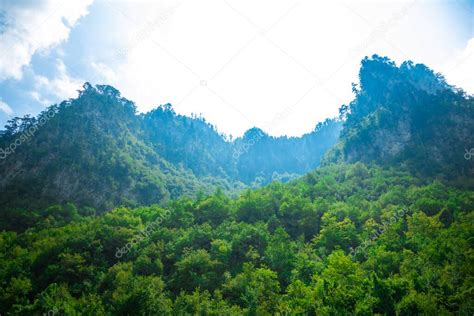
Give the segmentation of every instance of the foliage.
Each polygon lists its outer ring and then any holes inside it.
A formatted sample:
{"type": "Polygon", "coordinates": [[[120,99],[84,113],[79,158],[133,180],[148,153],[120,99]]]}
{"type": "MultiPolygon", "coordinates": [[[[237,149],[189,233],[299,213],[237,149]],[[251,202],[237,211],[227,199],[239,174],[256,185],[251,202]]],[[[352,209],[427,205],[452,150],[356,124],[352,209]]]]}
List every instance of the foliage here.
{"type": "Polygon", "coordinates": [[[7,314],[27,314],[45,312],[54,308],[63,314],[104,315],[158,314],[243,315],[299,314],[335,315],[344,314],[472,314],[474,310],[472,295],[474,283],[473,273],[474,193],[438,181],[413,177],[408,172],[357,163],[352,165],[334,165],[319,169],[296,181],[283,185],[277,183],[255,191],[245,192],[237,199],[230,199],[219,191],[212,195],[193,200],[185,198],[176,200],[167,207],[171,213],[130,251],[120,258],[115,256],[116,250],[131,240],[160,214],[167,214],[161,206],[120,208],[98,216],[69,208],[51,207],[46,212],[38,212],[33,226],[21,233],[6,231],[0,233],[0,278],[1,282],[0,305],[7,314]],[[385,228],[354,256],[350,250],[363,245],[379,227],[385,228]],[[251,216],[251,209],[259,215],[251,216]]]}
{"type": "MultiPolygon", "coordinates": [[[[360,86],[354,85],[355,100],[339,110],[345,121],[340,140],[327,155],[325,165],[289,183],[273,182],[259,189],[248,189],[233,197],[228,194],[232,189],[261,185],[276,179],[290,179],[318,165],[322,153],[336,140],[341,123],[329,120],[317,126],[315,131],[300,138],[270,137],[254,127],[241,138],[230,141],[202,119],[179,116],[167,105],[146,114],[136,115],[134,105],[110,86],[85,86],[79,97],[49,108],[57,114],[36,131],[36,135],[14,151],[15,160],[5,159],[0,174],[4,177],[0,206],[0,310],[7,315],[57,314],[72,315],[468,315],[474,314],[474,198],[471,163],[464,158],[464,146],[472,147],[473,98],[450,86],[425,66],[407,62],[398,67],[387,58],[376,56],[362,60],[360,86]],[[9,172],[10,168],[25,168],[26,173],[9,172]]],[[[13,119],[0,136],[0,145],[4,147],[36,123],[37,118],[13,119]]]]}
{"type": "Polygon", "coordinates": [[[258,187],[275,180],[286,182],[317,167],[322,156],[336,141],[342,124],[334,120],[328,120],[317,125],[314,131],[298,138],[277,137],[249,138],[250,132],[232,142],[227,136],[219,134],[215,128],[200,117],[188,117],[175,113],[170,104],[163,105],[146,114],[137,114],[135,106],[132,102],[120,96],[120,92],[113,87],[102,85],[93,86],[86,83],[78,98],[65,101],[58,105],[51,106],[37,117],[15,118],[9,121],[4,131],[0,131],[0,213],[5,217],[15,215],[19,209],[34,209],[71,202],[80,207],[91,207],[101,212],[120,206],[134,207],[156,203],[166,204],[172,199],[183,196],[196,197],[199,192],[208,194],[219,188],[226,192],[236,192],[247,186],[258,187]],[[11,147],[12,151],[8,155],[3,152],[11,147]]]}

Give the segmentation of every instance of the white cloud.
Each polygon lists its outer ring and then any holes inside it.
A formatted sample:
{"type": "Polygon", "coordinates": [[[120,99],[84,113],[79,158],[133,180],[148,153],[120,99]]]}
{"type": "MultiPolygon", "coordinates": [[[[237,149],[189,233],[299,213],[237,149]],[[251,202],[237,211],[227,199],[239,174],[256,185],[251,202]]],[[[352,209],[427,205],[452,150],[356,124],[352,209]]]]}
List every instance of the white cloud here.
{"type": "Polygon", "coordinates": [[[9,116],[13,115],[14,112],[13,111],[10,106],[7,103],[3,102],[0,98],[0,111],[2,111],[9,116]]]}
{"type": "Polygon", "coordinates": [[[453,58],[444,66],[442,68],[442,72],[445,76],[448,82],[449,83],[457,86],[463,88],[467,93],[474,94],[474,36],[467,43],[464,49],[455,53],[453,58]]]}
{"type": "MultiPolygon", "coordinates": [[[[82,81],[113,85],[126,97],[136,102],[139,111],[146,111],[169,101],[180,114],[201,113],[222,132],[240,135],[249,127],[260,126],[273,135],[300,135],[313,129],[317,122],[338,114],[338,108],[352,99],[351,82],[357,82],[361,59],[366,55],[377,54],[387,56],[399,63],[408,59],[424,64],[446,75],[448,82],[460,86],[469,91],[474,89],[472,58],[466,58],[474,45],[465,45],[468,38],[467,15],[462,7],[453,6],[449,2],[416,0],[382,1],[366,0],[356,1],[240,0],[205,0],[199,1],[177,0],[97,1],[91,9],[91,13],[76,26],[68,45],[57,45],[67,39],[71,28],[87,11],[88,0],[83,4],[76,2],[70,7],[69,1],[60,2],[47,1],[37,5],[9,4],[8,22],[0,42],[0,52],[6,52],[0,59],[0,78],[21,78],[22,66],[29,63],[33,52],[47,52],[51,48],[82,81]],[[444,65],[447,60],[462,62],[451,71],[449,65],[444,65]],[[317,81],[323,84],[310,90],[317,81]],[[59,4],[56,12],[53,4],[59,4]],[[44,27],[38,27],[44,19],[44,27]]],[[[70,77],[63,63],[59,60],[55,76],[33,74],[34,87],[29,89],[31,98],[43,104],[74,96],[82,82],[70,77]]]]}
{"type": "Polygon", "coordinates": [[[29,94],[33,99],[34,100],[39,103],[44,105],[53,103],[48,99],[44,98],[39,92],[35,91],[30,91],[29,94]]]}
{"type": "MultiPolygon", "coordinates": [[[[91,61],[90,66],[95,73],[96,73],[96,77],[100,79],[110,83],[115,81],[117,78],[117,74],[109,67],[105,64],[100,62],[92,62],[91,61]]],[[[88,79],[94,84],[96,80],[94,80],[88,79]]]]}
{"type": "Polygon", "coordinates": [[[0,37],[0,80],[4,80],[10,78],[21,79],[23,67],[29,64],[33,55],[37,52],[45,51],[47,49],[68,39],[71,28],[76,24],[79,19],[88,13],[87,8],[94,0],[44,0],[42,1],[2,1],[1,13],[3,17],[4,28],[0,37]]]}
{"type": "Polygon", "coordinates": [[[34,75],[34,91],[30,92],[30,95],[37,101],[44,104],[45,106],[51,103],[48,99],[62,100],[77,96],[77,91],[82,87],[83,81],[73,78],[68,75],[66,67],[61,59],[56,60],[56,75],[50,79],[44,76],[38,75],[34,75]]]}

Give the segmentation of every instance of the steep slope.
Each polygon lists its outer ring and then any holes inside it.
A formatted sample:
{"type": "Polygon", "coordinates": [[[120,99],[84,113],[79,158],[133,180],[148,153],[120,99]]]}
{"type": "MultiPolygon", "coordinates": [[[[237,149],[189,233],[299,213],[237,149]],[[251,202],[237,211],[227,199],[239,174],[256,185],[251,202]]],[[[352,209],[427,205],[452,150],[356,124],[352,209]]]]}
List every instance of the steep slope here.
{"type": "Polygon", "coordinates": [[[235,155],[235,147],[246,143],[246,137],[230,142],[211,125],[201,118],[177,115],[168,104],[145,114],[137,114],[134,103],[121,97],[119,91],[109,86],[101,85],[94,87],[86,83],[78,98],[69,100],[53,106],[36,118],[26,117],[13,119],[0,134],[0,211],[12,210],[20,208],[38,208],[57,203],[63,204],[70,202],[82,207],[91,207],[104,211],[118,205],[145,205],[153,203],[166,203],[169,199],[185,195],[191,196],[212,191],[219,187],[227,191],[233,191],[251,184],[260,185],[276,179],[285,180],[304,173],[316,167],[325,150],[336,142],[341,124],[332,120],[322,124],[314,131],[300,138],[267,137],[264,141],[256,141],[241,157],[235,155]],[[292,176],[274,177],[279,174],[292,176]]]}
{"type": "Polygon", "coordinates": [[[169,103],[141,116],[142,118],[142,128],[144,132],[145,139],[153,146],[154,150],[171,163],[183,165],[191,170],[198,176],[211,176],[228,178],[235,175],[232,171],[232,166],[230,158],[230,150],[231,144],[224,139],[224,135],[219,134],[216,129],[202,118],[190,117],[176,114],[169,103]]]}
{"type": "Polygon", "coordinates": [[[163,202],[174,197],[203,190],[205,186],[190,172],[174,166],[161,157],[141,139],[139,118],[135,114],[135,107],[133,103],[121,97],[118,91],[108,86],[99,86],[95,88],[86,84],[78,99],[63,102],[58,106],[53,106],[37,119],[17,120],[4,133],[1,139],[1,148],[7,148],[31,129],[36,129],[35,133],[29,137],[25,137],[25,142],[11,148],[15,151],[2,160],[1,175],[9,180],[3,183],[0,208],[4,210],[11,206],[20,207],[41,207],[56,203],[73,202],[83,206],[88,206],[101,209],[107,209],[120,204],[131,205],[163,202]],[[50,113],[44,124],[38,122],[50,113]]]}
{"type": "Polygon", "coordinates": [[[343,161],[352,162],[357,161],[368,162],[375,161],[382,164],[405,164],[411,171],[427,175],[441,175],[452,178],[472,176],[474,165],[470,160],[465,158],[466,151],[474,147],[474,98],[447,84],[442,76],[434,73],[424,65],[405,61],[399,68],[389,59],[375,56],[363,59],[360,71],[360,88],[354,87],[355,98],[349,105],[341,107],[341,114],[346,118],[340,141],[328,155],[325,162],[343,161]]]}

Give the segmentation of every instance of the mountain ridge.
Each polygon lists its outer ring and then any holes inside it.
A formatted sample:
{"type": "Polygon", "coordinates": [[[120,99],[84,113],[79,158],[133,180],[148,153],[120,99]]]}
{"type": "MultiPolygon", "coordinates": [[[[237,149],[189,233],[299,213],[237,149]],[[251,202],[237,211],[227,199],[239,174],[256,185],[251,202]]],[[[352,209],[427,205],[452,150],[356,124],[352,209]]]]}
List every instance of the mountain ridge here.
{"type": "Polygon", "coordinates": [[[71,99],[50,107],[36,118],[26,117],[12,119],[0,135],[0,148],[9,148],[23,132],[36,127],[36,133],[14,148],[5,159],[0,161],[0,175],[7,180],[1,188],[0,208],[45,207],[51,204],[72,202],[78,205],[108,210],[118,205],[134,206],[165,202],[183,195],[194,197],[200,192],[207,194],[221,188],[230,192],[240,190],[247,186],[259,186],[277,179],[287,181],[316,167],[323,154],[337,139],[340,123],[329,120],[319,125],[318,129],[299,138],[267,137],[254,143],[238,156],[234,155],[236,147],[247,145],[246,138],[237,138],[231,143],[211,125],[201,118],[177,115],[168,103],[144,114],[138,114],[134,103],[122,97],[117,89],[106,85],[93,86],[86,82],[77,99],[71,99]],[[45,113],[55,113],[44,124],[38,125],[45,113]],[[10,170],[18,169],[18,163],[24,171],[18,175],[10,170]],[[299,156],[301,152],[310,153],[303,162],[299,156]],[[316,141],[320,147],[310,148],[316,141]]]}
{"type": "Polygon", "coordinates": [[[39,208],[58,203],[63,204],[71,202],[83,207],[91,207],[105,211],[119,205],[136,206],[157,203],[164,204],[180,196],[196,197],[200,193],[208,194],[220,188],[227,192],[237,192],[246,187],[259,187],[276,180],[286,182],[301,176],[319,166],[341,162],[351,163],[358,162],[403,166],[412,172],[431,177],[439,176],[471,186],[473,182],[468,178],[474,173],[474,167],[464,156],[464,148],[474,148],[470,135],[474,135],[474,98],[446,83],[445,79],[424,65],[405,62],[398,67],[388,58],[375,55],[362,61],[359,76],[360,86],[353,85],[354,99],[350,104],[341,106],[339,120],[331,119],[318,123],[313,131],[298,137],[273,137],[256,127],[245,132],[243,136],[230,141],[205,119],[176,114],[170,104],[163,105],[147,113],[138,114],[133,102],[122,97],[117,89],[110,86],[85,84],[78,97],[52,106],[35,118],[27,116],[13,119],[0,134],[0,147],[3,155],[13,145],[10,156],[0,161],[0,192],[0,209],[39,208]],[[32,129],[34,133],[29,136],[27,132],[32,129]]]}
{"type": "Polygon", "coordinates": [[[388,165],[398,164],[405,165],[413,172],[428,176],[444,175],[447,179],[461,177],[465,180],[474,174],[474,166],[464,157],[465,149],[474,147],[474,98],[461,90],[449,85],[441,74],[436,74],[423,64],[415,64],[409,60],[398,67],[388,58],[375,55],[362,61],[359,76],[361,86],[354,86],[355,99],[349,104],[341,107],[340,112],[345,119],[339,141],[323,160],[323,165],[333,162],[375,162],[388,165]]]}

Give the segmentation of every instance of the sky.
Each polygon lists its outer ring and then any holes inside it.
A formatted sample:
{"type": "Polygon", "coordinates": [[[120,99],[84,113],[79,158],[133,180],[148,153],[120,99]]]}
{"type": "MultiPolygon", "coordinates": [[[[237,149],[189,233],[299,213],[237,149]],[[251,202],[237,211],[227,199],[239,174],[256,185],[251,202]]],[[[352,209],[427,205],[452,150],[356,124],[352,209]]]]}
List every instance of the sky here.
{"type": "Polygon", "coordinates": [[[357,83],[360,62],[364,57],[376,54],[389,57],[398,64],[406,60],[422,63],[445,76],[449,83],[474,95],[474,0],[406,0],[402,1],[294,0],[184,0],[152,1],[71,0],[0,0],[0,126],[15,116],[36,115],[50,105],[75,96],[85,82],[111,85],[120,90],[123,96],[135,102],[140,112],[146,112],[162,104],[171,103],[176,113],[201,115],[221,132],[236,138],[255,125],[271,135],[298,136],[313,130],[318,121],[337,116],[339,107],[352,101],[351,83],[357,83]]]}

